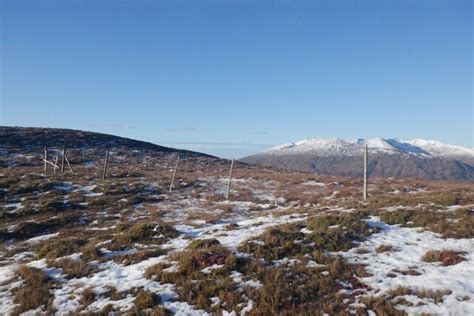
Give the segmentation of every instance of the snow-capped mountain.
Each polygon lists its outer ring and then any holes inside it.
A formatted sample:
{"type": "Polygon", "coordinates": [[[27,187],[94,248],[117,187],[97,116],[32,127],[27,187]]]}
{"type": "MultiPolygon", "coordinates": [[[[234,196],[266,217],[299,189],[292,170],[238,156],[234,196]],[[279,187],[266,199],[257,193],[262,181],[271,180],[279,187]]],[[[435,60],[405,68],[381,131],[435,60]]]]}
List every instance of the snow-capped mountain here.
{"type": "Polygon", "coordinates": [[[244,162],[295,170],[315,172],[324,174],[354,176],[359,176],[361,164],[360,160],[366,143],[369,149],[369,172],[374,176],[395,176],[404,177],[474,181],[474,149],[454,145],[444,144],[438,141],[432,140],[416,139],[408,141],[382,138],[347,140],[335,138],[328,139],[318,138],[310,138],[295,142],[277,146],[258,154],[242,158],[244,162]]]}
{"type": "Polygon", "coordinates": [[[313,152],[322,156],[336,156],[343,155],[354,156],[363,155],[364,145],[367,144],[370,152],[375,153],[412,154],[427,157],[440,157],[472,161],[474,158],[474,149],[453,145],[445,144],[435,140],[416,139],[408,141],[393,139],[376,138],[370,139],[345,140],[337,138],[326,139],[320,138],[309,138],[297,142],[275,146],[261,154],[297,154],[313,152]]]}

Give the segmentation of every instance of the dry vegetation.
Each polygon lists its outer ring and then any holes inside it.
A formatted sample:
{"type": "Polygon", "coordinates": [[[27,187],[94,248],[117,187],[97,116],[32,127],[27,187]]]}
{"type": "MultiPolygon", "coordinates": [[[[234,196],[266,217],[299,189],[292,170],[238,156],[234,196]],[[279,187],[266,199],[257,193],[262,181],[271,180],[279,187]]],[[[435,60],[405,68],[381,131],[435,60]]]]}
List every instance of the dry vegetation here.
{"type": "MultiPolygon", "coordinates": [[[[33,160],[20,157],[14,166],[11,157],[3,158],[0,176],[0,196],[4,202],[0,212],[0,230],[2,265],[12,264],[18,266],[14,278],[10,281],[15,314],[40,308],[46,314],[55,312],[54,289],[60,289],[67,282],[91,278],[113,267],[137,267],[152,286],[107,284],[97,289],[82,283],[70,296],[78,301],[79,307],[75,312],[107,315],[110,311],[133,315],[172,315],[171,302],[185,302],[197,309],[218,315],[226,310],[249,315],[344,315],[350,312],[363,315],[373,311],[378,315],[405,315],[398,305],[410,305],[401,296],[414,295],[442,302],[448,292],[401,288],[379,295],[369,295],[370,288],[361,279],[370,275],[363,265],[348,262],[341,254],[354,248],[380,231],[379,227],[367,224],[370,218],[377,216],[387,224],[420,228],[440,234],[444,238],[474,238],[474,187],[469,184],[389,179],[372,179],[369,202],[361,202],[361,182],[357,180],[259,168],[237,163],[229,202],[224,199],[229,162],[209,158],[183,156],[173,194],[167,194],[176,155],[146,152],[134,152],[118,149],[113,152],[107,181],[100,181],[101,157],[98,152],[91,152],[87,162],[89,167],[84,167],[80,154],[71,150],[70,158],[76,173],[43,173],[38,154],[33,160]],[[173,284],[176,296],[162,295],[154,291],[157,285],[173,284]],[[99,309],[93,309],[94,303],[107,298],[111,303],[99,309]],[[21,264],[31,261],[44,263],[40,269],[21,264]],[[239,241],[235,246],[222,242],[227,236],[239,241]],[[127,300],[131,301],[125,310],[115,303],[127,300]],[[47,275],[50,269],[60,270],[60,277],[47,275]],[[249,238],[240,241],[239,232],[249,234],[249,238]],[[48,234],[57,234],[46,238],[30,239],[48,234]]],[[[448,266],[467,260],[462,252],[452,250],[428,251],[419,261],[448,266]]],[[[388,243],[369,249],[361,246],[354,251],[362,256],[374,252],[381,255],[395,254],[399,249],[388,243]]],[[[416,268],[393,270],[389,277],[403,275],[415,276],[422,274],[416,268]]]]}
{"type": "Polygon", "coordinates": [[[460,208],[455,211],[451,212],[432,210],[415,210],[411,209],[388,212],[384,212],[380,214],[382,220],[389,224],[399,224],[406,227],[421,227],[427,230],[441,234],[444,238],[474,238],[474,210],[471,208],[460,208]]]}
{"type": "Polygon", "coordinates": [[[54,310],[52,306],[51,295],[49,291],[52,285],[52,282],[44,272],[38,269],[25,266],[20,266],[16,272],[17,276],[21,279],[22,283],[14,292],[14,303],[18,305],[13,312],[14,316],[30,310],[33,309],[33,310],[40,306],[47,306],[48,312],[53,312],[54,310]]]}
{"type": "Polygon", "coordinates": [[[457,251],[450,250],[446,250],[438,251],[430,250],[423,255],[422,260],[426,262],[438,262],[443,266],[447,266],[454,265],[466,260],[463,256],[465,253],[457,251]]]}

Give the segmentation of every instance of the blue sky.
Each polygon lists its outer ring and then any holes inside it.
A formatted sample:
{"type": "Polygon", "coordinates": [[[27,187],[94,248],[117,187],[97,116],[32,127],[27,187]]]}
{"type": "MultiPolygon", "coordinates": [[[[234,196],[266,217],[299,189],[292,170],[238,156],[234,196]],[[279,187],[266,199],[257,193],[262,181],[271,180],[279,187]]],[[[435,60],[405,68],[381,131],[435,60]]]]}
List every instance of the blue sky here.
{"type": "Polygon", "coordinates": [[[468,1],[125,1],[0,1],[1,125],[62,127],[104,132],[148,141],[169,146],[201,151],[225,157],[240,157],[279,144],[314,136],[350,138],[385,137],[438,139],[444,142],[473,147],[473,45],[472,2],[468,1]]]}

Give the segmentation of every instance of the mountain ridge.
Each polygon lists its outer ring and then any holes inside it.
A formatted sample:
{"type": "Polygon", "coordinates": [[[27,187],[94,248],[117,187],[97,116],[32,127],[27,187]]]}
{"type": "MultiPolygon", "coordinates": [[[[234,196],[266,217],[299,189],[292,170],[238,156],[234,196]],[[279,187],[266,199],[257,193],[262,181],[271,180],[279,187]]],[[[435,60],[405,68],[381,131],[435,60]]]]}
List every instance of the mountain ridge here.
{"type": "Polygon", "coordinates": [[[464,156],[474,157],[474,149],[456,145],[446,144],[436,140],[428,140],[419,138],[411,140],[403,140],[396,138],[380,138],[362,139],[362,138],[347,140],[339,138],[327,138],[313,137],[290,143],[278,145],[263,152],[271,153],[274,151],[278,151],[292,148],[301,151],[323,150],[321,149],[338,151],[342,147],[350,148],[353,152],[363,153],[363,147],[366,143],[370,150],[376,150],[397,151],[405,153],[423,154],[428,155],[448,157],[466,155],[464,156]]]}
{"type": "Polygon", "coordinates": [[[327,139],[315,137],[273,147],[260,153],[242,158],[243,162],[266,166],[332,175],[337,175],[357,177],[361,175],[361,158],[367,143],[369,151],[369,173],[374,176],[389,177],[424,178],[439,180],[451,180],[474,181],[474,149],[455,145],[445,144],[435,140],[415,139],[408,141],[391,138],[381,138],[345,140],[338,138],[331,138],[327,139]]]}

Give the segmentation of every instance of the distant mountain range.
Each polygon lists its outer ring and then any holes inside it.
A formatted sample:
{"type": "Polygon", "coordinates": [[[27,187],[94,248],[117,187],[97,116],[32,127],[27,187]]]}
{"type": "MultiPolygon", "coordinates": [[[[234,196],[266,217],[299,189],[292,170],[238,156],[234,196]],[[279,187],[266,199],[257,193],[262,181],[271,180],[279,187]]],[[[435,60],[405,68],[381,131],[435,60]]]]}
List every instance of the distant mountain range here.
{"type": "Polygon", "coordinates": [[[260,153],[242,158],[242,162],[265,166],[309,172],[327,175],[336,175],[354,177],[362,177],[362,160],[365,143],[369,149],[369,175],[375,177],[396,177],[419,178],[438,180],[454,180],[474,182],[474,149],[451,145],[432,140],[417,139],[409,141],[382,138],[349,140],[335,139],[312,138],[292,143],[280,145],[260,153]]]}

